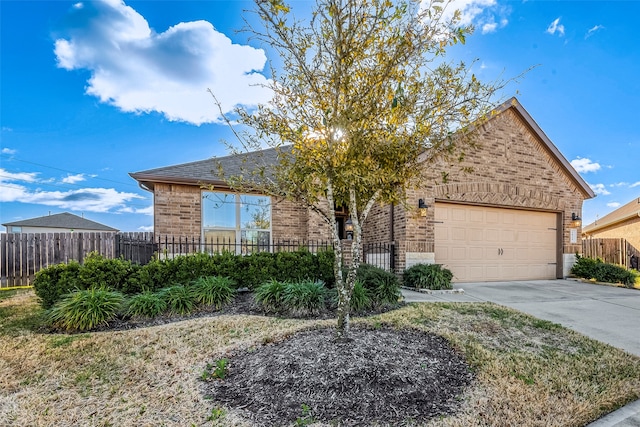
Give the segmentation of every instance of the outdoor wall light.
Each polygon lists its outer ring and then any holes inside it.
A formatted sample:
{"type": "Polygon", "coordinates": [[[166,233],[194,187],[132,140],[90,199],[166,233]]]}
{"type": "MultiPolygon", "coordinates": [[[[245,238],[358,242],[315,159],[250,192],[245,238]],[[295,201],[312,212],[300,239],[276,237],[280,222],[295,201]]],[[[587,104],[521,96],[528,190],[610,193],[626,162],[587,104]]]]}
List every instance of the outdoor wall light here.
{"type": "Polygon", "coordinates": [[[427,215],[427,210],[428,206],[425,202],[424,199],[419,199],[418,204],[419,213],[421,217],[426,217],[427,215]]]}
{"type": "Polygon", "coordinates": [[[575,227],[580,227],[581,223],[581,218],[578,214],[574,213],[572,213],[572,218],[571,216],[572,221],[572,225],[575,227]]]}
{"type": "Polygon", "coordinates": [[[344,225],[344,230],[345,228],[347,239],[349,240],[353,240],[353,233],[354,229],[352,221],[350,217],[349,219],[347,219],[344,225]]]}

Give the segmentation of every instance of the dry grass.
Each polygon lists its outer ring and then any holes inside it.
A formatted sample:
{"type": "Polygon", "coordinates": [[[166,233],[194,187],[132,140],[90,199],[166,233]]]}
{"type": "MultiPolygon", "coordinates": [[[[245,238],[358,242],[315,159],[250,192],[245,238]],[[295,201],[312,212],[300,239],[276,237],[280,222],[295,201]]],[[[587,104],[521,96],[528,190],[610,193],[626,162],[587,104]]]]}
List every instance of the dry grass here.
{"type": "MultiPolygon", "coordinates": [[[[222,426],[243,425],[233,412],[204,399],[199,379],[207,364],[230,353],[283,339],[303,329],[333,324],[333,321],[291,320],[240,315],[202,318],[135,330],[68,335],[64,334],[48,335],[31,331],[38,320],[39,309],[31,292],[22,292],[7,299],[0,297],[0,426],[61,426],[84,425],[107,426],[222,426]]],[[[431,421],[430,426],[514,426],[581,426],[622,405],[640,397],[640,359],[550,323],[492,304],[424,304],[410,305],[400,310],[357,321],[372,324],[386,324],[401,328],[410,327],[441,334],[463,353],[476,372],[477,381],[466,394],[462,411],[456,416],[431,421]]]]}

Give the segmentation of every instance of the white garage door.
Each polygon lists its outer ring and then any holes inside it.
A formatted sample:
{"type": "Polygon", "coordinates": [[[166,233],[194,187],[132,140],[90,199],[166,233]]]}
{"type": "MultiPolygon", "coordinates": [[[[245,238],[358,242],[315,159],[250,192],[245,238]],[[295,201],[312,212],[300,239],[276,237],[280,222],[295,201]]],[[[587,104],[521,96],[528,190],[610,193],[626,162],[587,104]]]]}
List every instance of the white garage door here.
{"type": "Polygon", "coordinates": [[[557,233],[556,214],[544,212],[462,205],[446,203],[435,203],[435,261],[453,271],[455,282],[549,279],[556,279],[557,233]]]}

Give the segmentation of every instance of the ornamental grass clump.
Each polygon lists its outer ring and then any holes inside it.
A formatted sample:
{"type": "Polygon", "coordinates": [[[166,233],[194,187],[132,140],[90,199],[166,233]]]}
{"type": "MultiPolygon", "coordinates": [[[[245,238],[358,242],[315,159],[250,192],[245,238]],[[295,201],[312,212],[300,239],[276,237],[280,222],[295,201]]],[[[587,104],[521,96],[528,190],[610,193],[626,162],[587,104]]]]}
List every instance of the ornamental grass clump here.
{"type": "Polygon", "coordinates": [[[234,300],[235,292],[235,282],[231,279],[227,277],[217,276],[208,276],[206,277],[201,277],[195,281],[191,288],[194,299],[198,303],[207,306],[212,306],[219,309],[234,300]]]}
{"type": "Polygon", "coordinates": [[[287,283],[272,279],[257,288],[254,294],[255,301],[267,312],[279,312],[285,308],[284,300],[287,283]]]}
{"type": "Polygon", "coordinates": [[[167,308],[167,303],[163,298],[161,294],[149,291],[145,291],[129,298],[127,305],[126,316],[139,317],[154,318],[163,313],[167,308]]]}
{"type": "Polygon", "coordinates": [[[366,310],[371,308],[373,300],[370,296],[370,292],[364,285],[360,280],[356,280],[351,297],[350,306],[352,312],[357,312],[366,310]]]}
{"type": "Polygon", "coordinates": [[[124,296],[118,292],[100,288],[92,288],[85,290],[78,290],[62,297],[53,307],[48,314],[48,320],[53,327],[73,331],[71,330],[83,331],[90,330],[100,326],[106,326],[111,321],[115,319],[122,308],[124,301],[124,296]]]}
{"type": "Polygon", "coordinates": [[[289,310],[305,314],[318,312],[325,308],[325,302],[327,294],[327,290],[322,282],[308,280],[286,284],[283,297],[284,306],[289,310]]]}
{"type": "Polygon", "coordinates": [[[180,285],[176,285],[166,288],[160,291],[160,295],[167,305],[167,309],[173,314],[184,315],[191,313],[195,307],[195,300],[193,292],[190,288],[180,285]]]}

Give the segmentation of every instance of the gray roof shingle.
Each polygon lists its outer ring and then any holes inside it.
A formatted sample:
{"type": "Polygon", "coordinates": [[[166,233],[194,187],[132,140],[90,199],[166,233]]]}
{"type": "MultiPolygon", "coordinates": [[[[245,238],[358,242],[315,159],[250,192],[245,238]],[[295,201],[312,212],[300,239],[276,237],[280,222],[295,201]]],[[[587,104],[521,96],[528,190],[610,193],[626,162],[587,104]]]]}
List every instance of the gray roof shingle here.
{"type": "Polygon", "coordinates": [[[97,222],[89,220],[73,214],[65,212],[65,213],[56,214],[24,220],[2,224],[4,226],[33,227],[62,228],[60,229],[88,230],[94,230],[110,232],[116,232],[119,230],[97,222]]]}
{"type": "Polygon", "coordinates": [[[130,173],[130,176],[149,189],[153,189],[154,182],[191,183],[191,184],[208,183],[224,184],[225,180],[218,171],[223,170],[226,177],[246,175],[248,171],[257,169],[260,165],[265,167],[265,173],[269,172],[271,167],[278,163],[279,152],[288,152],[290,147],[277,148],[271,148],[253,152],[236,154],[217,158],[216,157],[198,161],[130,173]]]}

